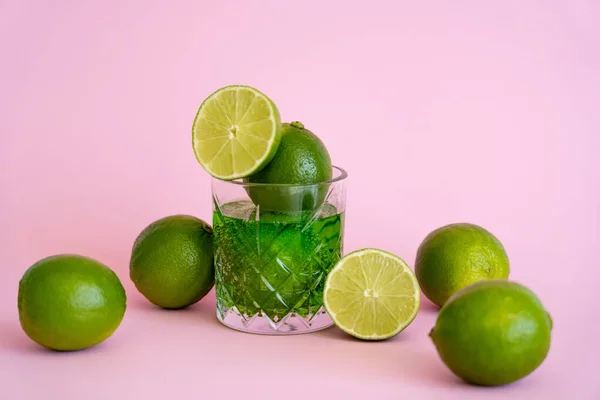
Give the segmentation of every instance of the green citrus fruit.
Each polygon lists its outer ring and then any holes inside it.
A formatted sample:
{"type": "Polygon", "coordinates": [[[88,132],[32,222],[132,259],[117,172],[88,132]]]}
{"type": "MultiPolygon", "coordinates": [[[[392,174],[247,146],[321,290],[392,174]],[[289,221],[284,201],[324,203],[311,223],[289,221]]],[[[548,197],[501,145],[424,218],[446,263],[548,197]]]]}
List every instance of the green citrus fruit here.
{"type": "Polygon", "coordinates": [[[246,177],[261,169],[272,159],[276,152],[280,141],[281,133],[281,125],[279,113],[274,103],[265,95],[252,87],[237,85],[221,88],[206,98],[199,108],[192,127],[193,148],[196,158],[209,174],[218,179],[229,180],[246,177]]]}
{"type": "Polygon", "coordinates": [[[342,258],[329,273],[324,287],[324,303],[329,315],[338,327],[354,337],[367,340],[381,340],[393,337],[406,328],[415,318],[418,312],[420,300],[419,286],[413,272],[403,260],[393,254],[377,249],[363,249],[351,253],[342,258]]]}
{"type": "Polygon", "coordinates": [[[282,186],[250,186],[248,191],[253,202],[265,210],[280,211],[298,211],[316,208],[321,205],[327,192],[328,185],[322,183],[332,179],[332,165],[330,156],[324,144],[317,136],[307,129],[299,122],[282,123],[282,135],[278,150],[272,160],[260,171],[248,177],[247,181],[253,183],[278,185],[282,186]]]}
{"type": "Polygon", "coordinates": [[[185,307],[195,303],[205,296],[210,290],[214,283],[213,248],[212,229],[207,223],[195,217],[186,215],[173,215],[158,220],[149,225],[139,234],[133,246],[130,264],[130,276],[137,289],[151,302],[157,306],[169,309],[176,309],[185,307]]]}
{"type": "Polygon", "coordinates": [[[510,271],[509,260],[502,244],[496,237],[483,228],[476,225],[464,223],[457,223],[444,226],[429,233],[418,248],[415,265],[415,271],[421,287],[425,295],[434,303],[441,307],[448,298],[460,289],[474,282],[487,279],[507,279],[510,271]]]}
{"type": "Polygon", "coordinates": [[[78,350],[94,346],[111,336],[121,323],[126,309],[126,293],[117,275],[108,267],[92,259],[76,255],[56,255],[38,261],[27,270],[20,281],[18,295],[18,307],[20,323],[26,334],[35,342],[50,349],[63,351],[78,350]]]}
{"type": "Polygon", "coordinates": [[[435,326],[430,335],[442,360],[454,374],[473,384],[494,386],[511,383],[530,374],[543,362],[549,351],[551,338],[552,320],[535,294],[522,285],[504,280],[488,280],[475,283],[457,292],[441,309],[435,326]]]}

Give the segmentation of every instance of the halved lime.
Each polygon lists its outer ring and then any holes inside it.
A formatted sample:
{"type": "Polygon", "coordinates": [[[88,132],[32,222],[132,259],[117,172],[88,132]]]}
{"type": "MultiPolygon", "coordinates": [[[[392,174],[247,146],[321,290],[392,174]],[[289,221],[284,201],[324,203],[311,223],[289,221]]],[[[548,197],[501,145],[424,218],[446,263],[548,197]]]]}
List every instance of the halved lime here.
{"type": "Polygon", "coordinates": [[[363,249],[351,253],[342,258],[330,272],[325,284],[324,295],[324,304],[331,318],[338,327],[347,333],[358,338],[368,340],[381,340],[393,337],[406,328],[416,317],[420,302],[420,289],[414,273],[402,259],[390,253],[376,249],[363,249]]]}
{"type": "Polygon", "coordinates": [[[231,180],[246,177],[262,169],[275,155],[281,139],[281,125],[279,113],[275,105],[266,95],[251,87],[238,85],[221,88],[206,98],[199,108],[193,124],[192,133],[194,153],[198,161],[209,174],[216,178],[224,180],[231,180]]]}

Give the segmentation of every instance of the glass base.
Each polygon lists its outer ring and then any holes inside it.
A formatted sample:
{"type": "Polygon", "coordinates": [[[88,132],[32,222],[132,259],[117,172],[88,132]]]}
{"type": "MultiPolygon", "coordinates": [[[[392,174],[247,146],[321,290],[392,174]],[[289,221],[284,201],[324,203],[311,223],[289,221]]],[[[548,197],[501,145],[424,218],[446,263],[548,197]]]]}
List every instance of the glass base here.
{"type": "Polygon", "coordinates": [[[233,307],[224,313],[217,309],[217,317],[220,322],[226,326],[232,329],[248,333],[270,335],[291,335],[309,333],[325,329],[333,325],[332,321],[323,306],[313,315],[303,317],[295,313],[290,313],[280,320],[276,322],[263,313],[258,313],[251,317],[247,317],[240,314],[237,308],[233,307]]]}

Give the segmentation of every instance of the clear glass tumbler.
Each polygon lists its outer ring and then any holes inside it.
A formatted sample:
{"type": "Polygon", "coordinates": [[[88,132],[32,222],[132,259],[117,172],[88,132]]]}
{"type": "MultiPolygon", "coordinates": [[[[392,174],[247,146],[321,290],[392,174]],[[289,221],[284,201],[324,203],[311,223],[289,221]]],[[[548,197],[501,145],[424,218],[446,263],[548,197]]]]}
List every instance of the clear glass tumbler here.
{"type": "Polygon", "coordinates": [[[267,184],[248,183],[241,180],[228,181],[212,180],[215,274],[217,302],[217,317],[226,326],[240,331],[265,334],[292,334],[305,333],[326,328],[332,323],[323,306],[323,290],[327,274],[342,255],[345,203],[345,180],[348,174],[341,168],[333,167],[333,178],[325,182],[307,185],[267,184]]]}

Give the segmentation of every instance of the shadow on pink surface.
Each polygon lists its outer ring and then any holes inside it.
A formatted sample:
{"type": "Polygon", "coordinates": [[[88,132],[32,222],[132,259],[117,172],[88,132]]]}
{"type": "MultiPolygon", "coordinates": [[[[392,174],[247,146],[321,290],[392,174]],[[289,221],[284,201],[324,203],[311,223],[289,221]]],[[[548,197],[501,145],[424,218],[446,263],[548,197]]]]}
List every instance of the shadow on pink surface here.
{"type": "MultiPolygon", "coordinates": [[[[368,370],[370,375],[386,380],[397,381],[408,381],[425,386],[445,387],[465,384],[464,382],[450,373],[441,363],[434,352],[426,351],[411,345],[416,338],[411,335],[401,334],[387,341],[375,342],[367,342],[350,336],[335,327],[333,327],[315,335],[323,338],[347,342],[347,353],[343,356],[348,358],[344,360],[336,359],[335,364],[343,363],[347,370],[363,371],[368,370]]],[[[326,369],[335,367],[332,365],[326,369]]]]}
{"type": "Polygon", "coordinates": [[[60,356],[70,354],[120,351],[117,347],[130,345],[131,339],[136,330],[135,325],[137,320],[145,325],[164,326],[183,329],[188,329],[196,327],[209,328],[222,327],[215,317],[215,300],[212,292],[199,302],[186,308],[177,310],[166,310],[152,304],[138,294],[128,291],[128,301],[126,314],[121,324],[112,336],[101,343],[90,348],[77,351],[57,351],[46,348],[29,339],[20,326],[18,316],[16,312],[13,319],[6,317],[0,322],[0,352],[8,352],[20,354],[43,354],[60,356]]]}
{"type": "Polygon", "coordinates": [[[35,352],[50,352],[50,350],[46,349],[30,340],[22,330],[17,316],[15,320],[10,320],[6,319],[0,322],[0,352],[4,353],[13,352],[22,352],[26,351],[35,352]]]}
{"type": "Polygon", "coordinates": [[[435,315],[439,312],[440,308],[440,307],[430,301],[422,294],[421,295],[421,300],[419,312],[420,313],[435,315]]]}
{"type": "Polygon", "coordinates": [[[417,339],[417,335],[413,332],[408,331],[404,331],[392,338],[386,340],[380,341],[367,341],[356,338],[346,333],[340,329],[335,326],[333,326],[319,332],[314,333],[315,336],[320,336],[329,339],[337,340],[346,341],[365,344],[374,346],[383,345],[390,342],[403,342],[412,340],[417,339]]]}
{"type": "Polygon", "coordinates": [[[198,325],[204,328],[222,327],[216,317],[216,301],[213,289],[205,297],[198,302],[185,308],[179,309],[165,309],[151,303],[140,294],[136,293],[133,296],[129,291],[128,310],[142,316],[147,317],[159,324],[165,323],[170,324],[182,324],[186,326],[193,326],[198,325]]]}
{"type": "Polygon", "coordinates": [[[5,321],[0,325],[2,330],[0,345],[0,352],[7,354],[10,353],[23,356],[36,357],[70,357],[79,354],[83,357],[94,357],[98,354],[103,353],[108,353],[114,350],[118,351],[118,347],[124,343],[122,339],[112,337],[97,345],[91,348],[74,351],[58,351],[47,348],[40,345],[31,340],[22,330],[18,322],[5,321]]]}
{"type": "Polygon", "coordinates": [[[153,305],[137,293],[131,295],[125,319],[113,336],[97,346],[77,352],[58,352],[46,349],[32,342],[21,330],[17,317],[0,322],[1,336],[0,353],[21,357],[25,362],[22,367],[35,362],[41,368],[65,368],[70,371],[76,371],[80,368],[105,369],[117,363],[120,369],[160,367],[166,358],[201,368],[234,360],[240,370],[256,364],[258,371],[247,370],[248,379],[258,374],[260,369],[280,365],[292,376],[303,371],[311,376],[326,376],[333,380],[362,381],[372,379],[382,382],[406,384],[432,389],[461,388],[471,391],[485,390],[487,394],[520,390],[534,390],[539,383],[535,375],[513,384],[499,388],[488,388],[471,386],[456,377],[443,365],[426,335],[434,315],[422,315],[406,330],[392,339],[379,342],[369,342],[353,338],[334,326],[320,332],[304,335],[280,337],[246,334],[223,327],[216,319],[214,294],[212,292],[200,302],[182,310],[165,310],[153,305]],[[311,365],[310,370],[305,370],[305,365],[311,365]],[[287,358],[287,363],[281,364],[287,358]]]}

